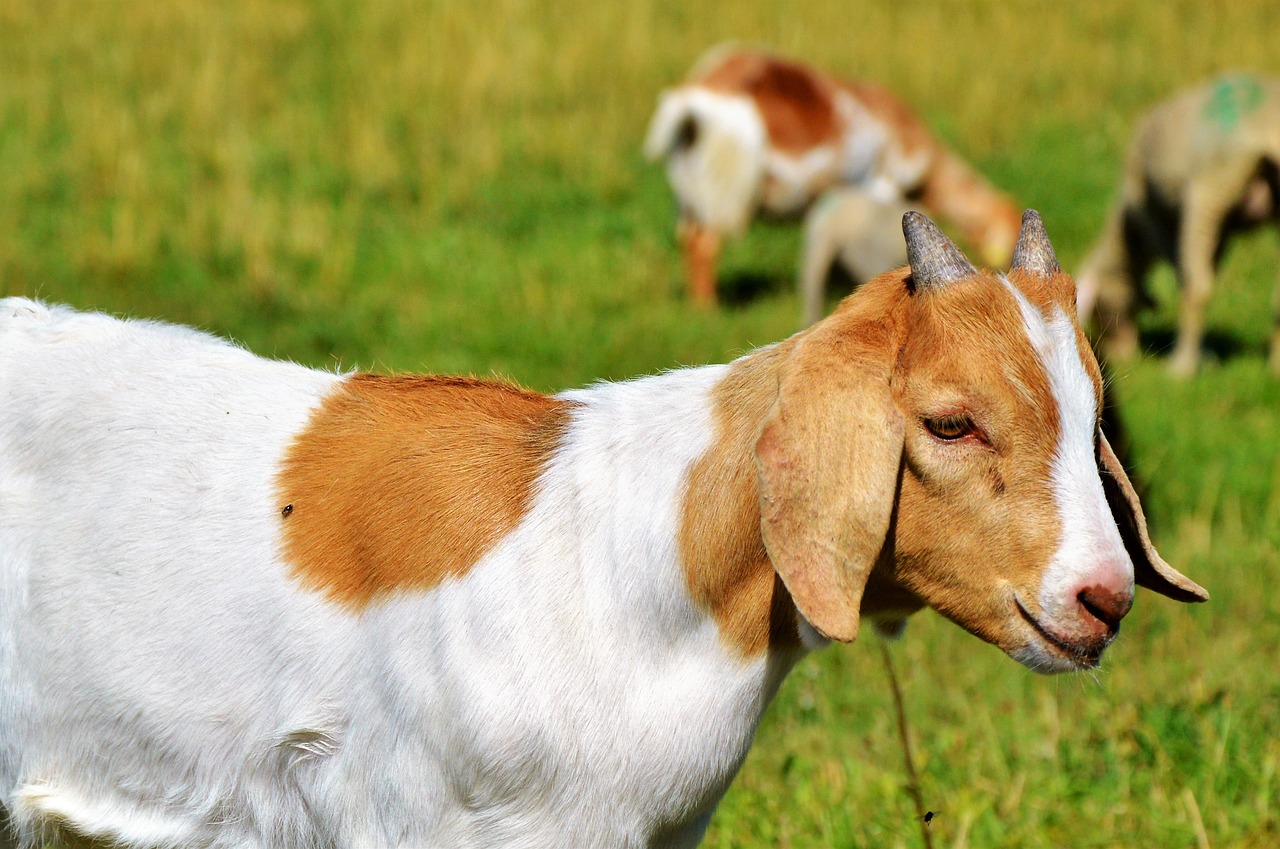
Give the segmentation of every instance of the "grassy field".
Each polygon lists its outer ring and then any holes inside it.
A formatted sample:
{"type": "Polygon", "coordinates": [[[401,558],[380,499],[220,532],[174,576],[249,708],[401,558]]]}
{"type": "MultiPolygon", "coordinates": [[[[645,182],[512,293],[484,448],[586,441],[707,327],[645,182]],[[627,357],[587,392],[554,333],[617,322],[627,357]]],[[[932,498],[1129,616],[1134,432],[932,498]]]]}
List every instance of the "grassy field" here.
{"type": "MultiPolygon", "coordinates": [[[[197,325],[237,339],[259,353],[321,366],[502,374],[544,390],[723,359],[796,330],[796,228],[759,226],[728,251],[723,271],[732,305],[714,314],[687,305],[672,231],[673,205],[660,169],[641,160],[639,143],[659,89],[679,78],[704,48],[727,37],[770,45],[847,75],[878,79],[898,91],[997,183],[1042,212],[1065,266],[1074,267],[1101,224],[1134,116],[1175,88],[1228,68],[1280,73],[1280,4],[1267,0],[1055,4],[1012,2],[681,2],[306,0],[168,0],[162,3],[52,0],[0,0],[0,291],[197,325]]],[[[1216,356],[1193,381],[1174,382],[1154,358],[1117,371],[1114,384],[1139,474],[1148,482],[1147,511],[1164,556],[1213,592],[1210,604],[1189,609],[1144,592],[1099,674],[1040,679],[929,612],[895,645],[937,847],[1276,847],[1280,829],[1280,381],[1266,375],[1263,352],[1280,239],[1263,233],[1230,251],[1210,314],[1216,356]]],[[[884,671],[869,640],[808,658],[788,679],[706,841],[711,847],[918,847],[884,671]]],[[[1176,285],[1166,272],[1155,284],[1162,305],[1145,326],[1153,349],[1167,347],[1176,285]]]]}

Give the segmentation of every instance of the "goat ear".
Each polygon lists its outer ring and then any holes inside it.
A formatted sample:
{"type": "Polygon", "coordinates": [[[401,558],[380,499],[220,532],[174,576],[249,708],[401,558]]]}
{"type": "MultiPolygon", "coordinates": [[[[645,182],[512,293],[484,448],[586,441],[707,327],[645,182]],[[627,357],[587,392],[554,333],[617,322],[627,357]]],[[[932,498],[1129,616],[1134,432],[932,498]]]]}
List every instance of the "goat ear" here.
{"type": "Polygon", "coordinates": [[[903,446],[903,423],[890,397],[888,356],[869,351],[848,333],[834,332],[832,325],[820,325],[800,340],[781,370],[778,399],[770,413],[755,448],[759,484],[762,534],[770,559],[803,616],[823,637],[850,642],[858,635],[860,606],[865,584],[886,542],[897,489],[903,446]]]}
{"type": "Polygon", "coordinates": [[[1203,602],[1209,599],[1208,592],[1165,562],[1155,550],[1148,536],[1145,517],[1136,494],[1121,464],[1104,436],[1100,434],[1099,457],[1100,474],[1105,494],[1127,550],[1134,565],[1135,582],[1139,585],[1181,602],[1203,602]]]}

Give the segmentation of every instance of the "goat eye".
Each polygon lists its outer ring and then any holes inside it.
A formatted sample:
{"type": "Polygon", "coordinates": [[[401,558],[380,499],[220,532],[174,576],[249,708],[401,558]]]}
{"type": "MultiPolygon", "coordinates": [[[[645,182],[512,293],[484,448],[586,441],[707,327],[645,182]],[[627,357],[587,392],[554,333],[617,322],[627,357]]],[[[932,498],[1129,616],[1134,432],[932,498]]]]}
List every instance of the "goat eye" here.
{"type": "Polygon", "coordinates": [[[931,435],[943,441],[956,441],[977,433],[977,429],[971,418],[965,414],[955,414],[934,418],[925,418],[922,422],[931,435]]]}

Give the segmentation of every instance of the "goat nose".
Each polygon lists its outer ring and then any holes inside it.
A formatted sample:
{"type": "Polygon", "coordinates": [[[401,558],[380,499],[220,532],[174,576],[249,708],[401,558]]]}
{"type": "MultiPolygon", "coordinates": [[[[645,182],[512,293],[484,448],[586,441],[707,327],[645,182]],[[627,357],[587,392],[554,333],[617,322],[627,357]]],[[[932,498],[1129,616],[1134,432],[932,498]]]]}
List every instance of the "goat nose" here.
{"type": "Polygon", "coordinates": [[[1119,630],[1121,620],[1130,610],[1133,599],[1133,592],[1119,591],[1100,585],[1092,585],[1084,588],[1077,594],[1077,598],[1083,608],[1088,614],[1103,623],[1112,634],[1119,630]]]}

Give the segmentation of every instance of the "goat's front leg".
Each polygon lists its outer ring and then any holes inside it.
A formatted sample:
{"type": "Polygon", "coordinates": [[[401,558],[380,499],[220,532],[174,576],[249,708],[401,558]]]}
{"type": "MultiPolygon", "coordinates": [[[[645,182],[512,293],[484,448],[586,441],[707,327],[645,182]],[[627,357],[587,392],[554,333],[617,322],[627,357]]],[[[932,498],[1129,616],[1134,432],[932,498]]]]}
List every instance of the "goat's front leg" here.
{"type": "Polygon", "coordinates": [[[1212,289],[1214,273],[1214,258],[1226,208],[1222,200],[1223,189],[1214,176],[1194,183],[1187,191],[1178,241],[1178,271],[1181,287],[1177,337],[1169,365],[1170,373],[1185,377],[1195,373],[1198,367],[1204,330],[1204,314],[1212,289]]]}
{"type": "Polygon", "coordinates": [[[1186,376],[1194,373],[1198,367],[1204,328],[1204,313],[1213,285],[1214,265],[1224,221],[1230,209],[1239,202],[1253,176],[1256,165],[1250,158],[1229,163],[1200,175],[1186,190],[1178,246],[1178,271],[1182,287],[1178,334],[1169,368],[1175,375],[1186,376]]]}
{"type": "Polygon", "coordinates": [[[722,235],[697,222],[682,217],[677,228],[677,236],[683,250],[692,298],[696,304],[710,307],[716,304],[717,265],[722,243],[722,235]]]}
{"type": "Polygon", "coordinates": [[[827,279],[839,251],[838,240],[832,225],[832,210],[816,205],[806,221],[802,253],[800,286],[802,303],[802,326],[808,326],[820,320],[824,312],[824,299],[827,279]]]}
{"type": "Polygon", "coordinates": [[[1100,350],[1109,360],[1123,362],[1135,359],[1139,351],[1139,337],[1135,316],[1141,288],[1151,265],[1152,253],[1147,215],[1139,201],[1131,205],[1120,203],[1109,213],[1107,224],[1077,277],[1077,307],[1082,324],[1092,316],[1100,350]]]}

